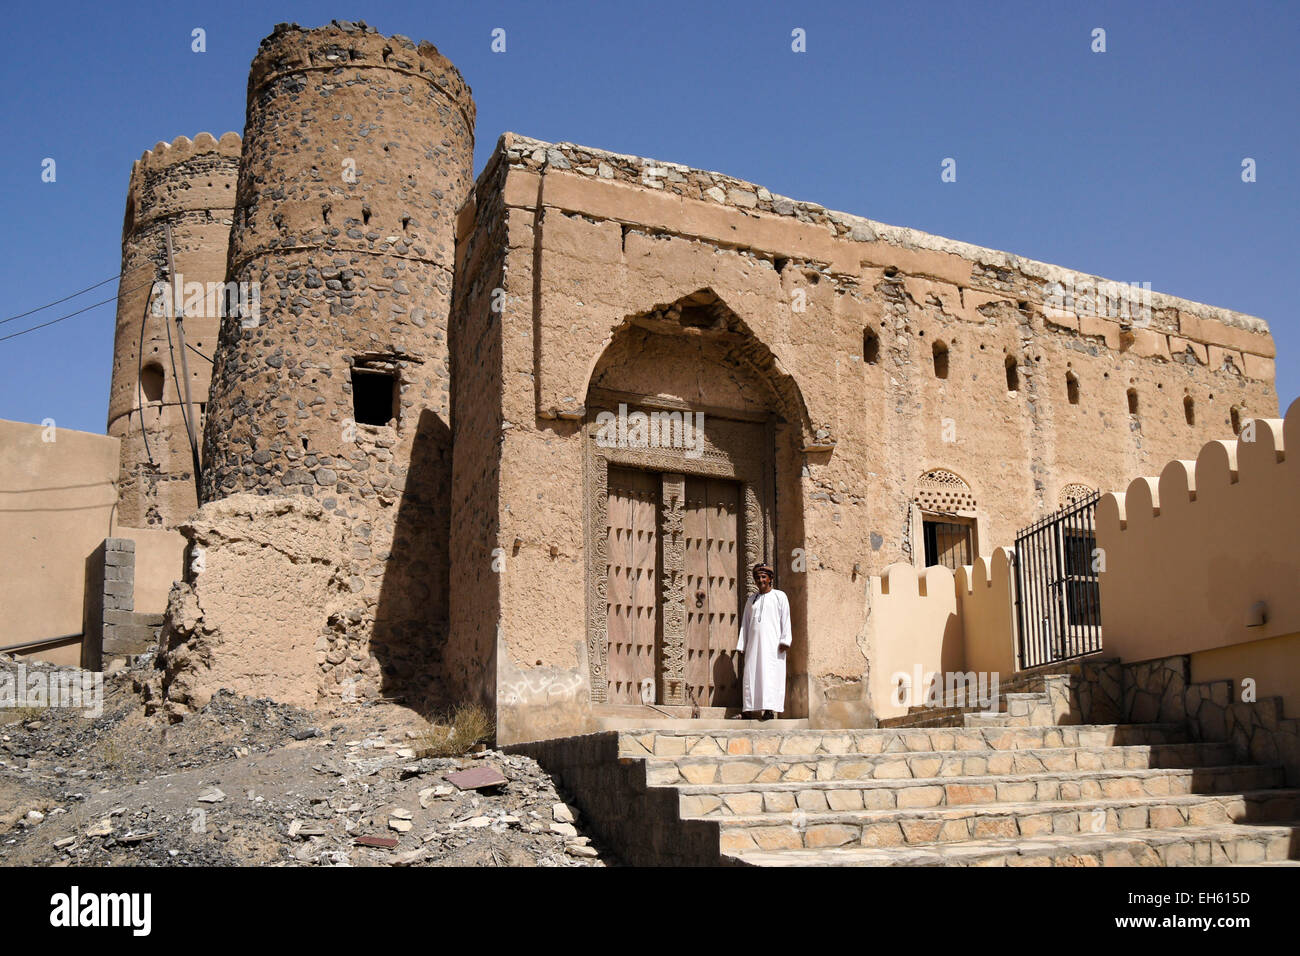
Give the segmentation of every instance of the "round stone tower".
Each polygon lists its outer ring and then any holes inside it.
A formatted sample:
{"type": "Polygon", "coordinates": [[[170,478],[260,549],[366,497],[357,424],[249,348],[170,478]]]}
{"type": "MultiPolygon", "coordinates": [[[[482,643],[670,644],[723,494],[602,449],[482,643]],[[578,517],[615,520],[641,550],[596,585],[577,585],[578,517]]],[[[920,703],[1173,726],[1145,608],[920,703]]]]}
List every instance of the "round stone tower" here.
{"type": "Polygon", "coordinates": [[[318,645],[322,664],[341,695],[382,693],[411,674],[431,675],[447,629],[450,463],[448,322],[454,265],[456,216],[472,188],[474,106],[469,88],[456,68],[430,44],[380,35],[363,23],[337,21],[316,30],[281,24],[263,41],[252,65],[247,94],[247,117],[226,280],[258,289],[261,314],[226,318],[222,325],[204,440],[203,501],[209,502],[238,493],[311,496],[350,528],[350,584],[355,603],[318,645]]]}
{"type": "Polygon", "coordinates": [[[107,433],[121,440],[118,523],[131,527],[174,527],[197,508],[196,483],[183,413],[182,365],[175,329],[169,329],[167,300],[153,293],[154,282],[168,282],[165,225],[171,224],[174,260],[182,286],[188,367],[196,437],[202,433],[201,421],[211,379],[209,358],[216,347],[228,242],[231,227],[241,141],[236,133],[226,133],[220,140],[202,132],[192,141],[182,136],[170,144],[160,143],[134,163],[130,177],[122,240],[122,274],[119,285],[107,433]]]}

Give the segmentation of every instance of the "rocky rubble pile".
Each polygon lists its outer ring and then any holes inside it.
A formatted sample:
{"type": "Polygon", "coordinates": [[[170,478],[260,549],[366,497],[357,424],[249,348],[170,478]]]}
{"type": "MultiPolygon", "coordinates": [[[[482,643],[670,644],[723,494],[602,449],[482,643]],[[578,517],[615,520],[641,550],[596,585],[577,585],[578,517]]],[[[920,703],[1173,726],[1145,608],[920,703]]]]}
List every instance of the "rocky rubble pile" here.
{"type": "Polygon", "coordinates": [[[146,717],[131,684],[150,664],[139,660],[133,667],[105,679],[103,714],[92,718],[64,707],[0,709],[0,862],[12,865],[434,865],[567,866],[603,865],[599,851],[580,831],[581,817],[535,760],[490,750],[460,757],[419,759],[420,737],[428,725],[409,710],[384,703],[357,705],[330,714],[222,693],[180,723],[146,717]],[[460,775],[480,768],[493,773],[460,775]]]}

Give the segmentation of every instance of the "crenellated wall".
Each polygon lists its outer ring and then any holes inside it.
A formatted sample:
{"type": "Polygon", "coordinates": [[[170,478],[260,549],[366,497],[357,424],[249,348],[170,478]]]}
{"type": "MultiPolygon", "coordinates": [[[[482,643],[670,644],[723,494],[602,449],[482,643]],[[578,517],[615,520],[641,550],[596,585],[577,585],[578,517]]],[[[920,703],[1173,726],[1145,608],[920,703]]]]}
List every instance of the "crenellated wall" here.
{"type": "Polygon", "coordinates": [[[938,672],[938,693],[942,696],[943,674],[966,670],[963,621],[953,572],[942,566],[927,567],[919,573],[909,564],[895,564],[887,568],[882,576],[869,578],[868,656],[871,661],[871,694],[873,714],[880,718],[908,712],[907,698],[901,705],[895,695],[898,674],[907,674],[911,705],[918,706],[926,701],[925,675],[938,672]],[[923,677],[919,685],[914,677],[918,670],[923,677]]]}
{"type": "Polygon", "coordinates": [[[1294,661],[1300,653],[1300,455],[1300,402],[1295,402],[1284,419],[1243,420],[1239,438],[1205,443],[1195,460],[1171,460],[1157,477],[1140,477],[1129,484],[1126,492],[1104,495],[1097,508],[1097,541],[1106,561],[1100,579],[1105,652],[1129,663],[1189,654],[1196,681],[1254,678],[1260,696],[1281,695],[1300,713],[1300,692],[1294,661]]]}
{"type": "Polygon", "coordinates": [[[1017,670],[1017,623],[1015,603],[1014,549],[998,547],[988,556],[978,556],[972,564],[959,568],[955,574],[958,598],[962,613],[965,657],[965,669],[1008,676],[1017,670]]]}
{"type": "Polygon", "coordinates": [[[201,438],[203,413],[211,382],[211,357],[215,353],[222,297],[217,288],[224,280],[241,144],[240,136],[230,131],[217,139],[204,131],[191,140],[182,136],[170,143],[159,143],[134,163],[129,182],[122,238],[122,274],[119,286],[107,433],[121,440],[119,479],[119,521],[132,526],[173,529],[197,507],[197,488],[183,405],[185,394],[180,380],[188,366],[195,438],[201,438]],[[165,229],[171,225],[173,253],[181,288],[187,350],[183,363],[178,336],[170,321],[169,301],[153,293],[155,282],[178,282],[168,274],[165,229]]]}

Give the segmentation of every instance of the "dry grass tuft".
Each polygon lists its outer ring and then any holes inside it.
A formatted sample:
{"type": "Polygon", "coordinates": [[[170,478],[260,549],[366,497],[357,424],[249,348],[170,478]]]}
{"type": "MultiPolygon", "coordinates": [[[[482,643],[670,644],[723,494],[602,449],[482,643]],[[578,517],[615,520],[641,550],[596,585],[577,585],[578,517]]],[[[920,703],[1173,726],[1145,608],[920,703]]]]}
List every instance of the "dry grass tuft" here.
{"type": "Polygon", "coordinates": [[[453,712],[435,719],[428,730],[417,739],[417,752],[420,758],[461,756],[478,744],[491,742],[495,731],[495,721],[492,713],[477,703],[458,705],[453,712]]]}

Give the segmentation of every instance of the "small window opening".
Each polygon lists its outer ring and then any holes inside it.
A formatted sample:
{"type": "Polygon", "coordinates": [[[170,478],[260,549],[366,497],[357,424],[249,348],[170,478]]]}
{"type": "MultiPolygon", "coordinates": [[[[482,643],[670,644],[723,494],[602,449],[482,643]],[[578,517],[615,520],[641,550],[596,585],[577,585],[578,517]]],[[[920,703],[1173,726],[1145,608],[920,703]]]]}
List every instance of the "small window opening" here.
{"type": "Polygon", "coordinates": [[[1139,401],[1136,389],[1130,388],[1127,392],[1127,399],[1128,411],[1130,415],[1137,415],[1139,411],[1139,401]]]}
{"type": "Polygon", "coordinates": [[[353,366],[351,374],[351,379],[355,421],[359,424],[376,425],[387,425],[389,421],[397,418],[397,380],[393,371],[353,366]]]}
{"type": "Polygon", "coordinates": [[[941,565],[953,570],[972,563],[972,522],[968,519],[951,516],[936,516],[922,515],[922,524],[925,567],[941,565]]]}
{"type": "Polygon", "coordinates": [[[937,379],[947,379],[949,372],[949,350],[945,344],[937,341],[933,346],[934,373],[937,379]]]}
{"type": "Polygon", "coordinates": [[[371,209],[368,204],[362,206],[362,220],[364,225],[369,223],[371,216],[371,209]]]}
{"type": "Polygon", "coordinates": [[[1067,385],[1067,392],[1068,400],[1071,405],[1078,405],[1080,400],[1080,389],[1078,377],[1073,373],[1069,372],[1066,379],[1067,385]]]}
{"type": "Polygon", "coordinates": [[[1240,434],[1241,426],[1240,406],[1233,406],[1230,410],[1230,421],[1232,430],[1234,435],[1240,434]]]}
{"type": "Polygon", "coordinates": [[[879,359],[879,338],[873,330],[869,328],[864,331],[863,344],[863,356],[864,360],[867,364],[874,365],[878,363],[879,359]]]}
{"type": "Polygon", "coordinates": [[[1020,384],[1017,361],[1014,356],[1008,356],[1005,363],[1006,375],[1006,384],[1008,392],[1015,392],[1019,390],[1020,384]]]}
{"type": "Polygon", "coordinates": [[[153,402],[162,400],[164,382],[164,374],[161,366],[155,363],[151,363],[144,366],[141,372],[140,384],[146,401],[153,402]]]}
{"type": "Polygon", "coordinates": [[[332,208],[331,204],[322,204],[322,218],[324,224],[329,225],[330,223],[330,217],[332,208]]]}
{"type": "Polygon", "coordinates": [[[403,215],[401,218],[401,223],[403,234],[409,234],[409,228],[411,219],[409,215],[403,215]]]}
{"type": "Polygon", "coordinates": [[[1194,401],[1191,396],[1186,396],[1183,402],[1186,421],[1188,425],[1195,425],[1195,414],[1194,401]]]}

